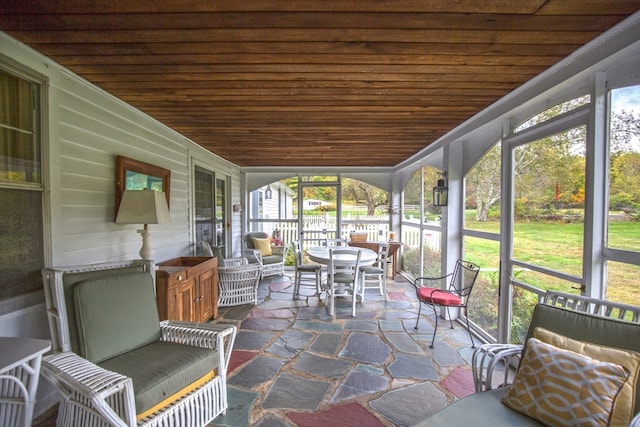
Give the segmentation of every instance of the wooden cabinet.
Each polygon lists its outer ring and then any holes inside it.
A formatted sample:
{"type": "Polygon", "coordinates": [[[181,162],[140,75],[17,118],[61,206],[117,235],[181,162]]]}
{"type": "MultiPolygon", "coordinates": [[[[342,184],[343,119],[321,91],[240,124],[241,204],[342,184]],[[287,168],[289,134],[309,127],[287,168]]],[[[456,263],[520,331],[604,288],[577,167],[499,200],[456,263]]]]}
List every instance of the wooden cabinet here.
{"type": "Polygon", "coordinates": [[[217,274],[217,258],[205,257],[178,257],[157,264],[156,277],[157,301],[161,320],[177,320],[197,322],[204,322],[217,316],[218,285],[217,274]]]}

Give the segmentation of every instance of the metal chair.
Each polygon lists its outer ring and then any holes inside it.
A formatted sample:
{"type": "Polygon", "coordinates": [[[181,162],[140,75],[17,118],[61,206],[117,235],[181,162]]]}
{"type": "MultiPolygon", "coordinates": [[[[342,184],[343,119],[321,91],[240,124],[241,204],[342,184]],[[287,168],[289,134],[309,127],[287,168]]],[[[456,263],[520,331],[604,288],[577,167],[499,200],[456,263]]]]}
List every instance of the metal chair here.
{"type": "Polygon", "coordinates": [[[390,244],[386,242],[380,242],[378,248],[378,257],[373,265],[369,266],[361,266],[360,269],[361,287],[360,288],[363,302],[365,295],[366,289],[379,289],[380,295],[384,295],[386,301],[387,297],[386,282],[386,270],[390,244]]]}
{"type": "Polygon", "coordinates": [[[293,296],[294,299],[299,296],[300,286],[315,286],[317,296],[321,293],[321,265],[317,264],[304,264],[303,255],[300,245],[300,240],[293,241],[295,268],[295,274],[293,296]]]}
{"type": "Polygon", "coordinates": [[[326,295],[326,299],[329,299],[329,315],[335,315],[335,297],[352,295],[352,316],[355,316],[357,297],[359,293],[359,278],[360,256],[361,254],[359,249],[333,247],[329,249],[330,261],[328,265],[327,276],[326,295]]]}
{"type": "Polygon", "coordinates": [[[415,328],[417,331],[423,302],[434,311],[435,317],[435,328],[430,347],[433,348],[438,325],[438,316],[437,306],[444,307],[452,329],[454,328],[451,316],[449,312],[449,307],[463,308],[468,331],[472,344],[472,348],[476,347],[470,330],[468,317],[466,312],[469,298],[479,272],[479,267],[475,264],[462,260],[457,260],[453,273],[439,277],[419,277],[413,282],[419,302],[419,311],[415,328]],[[435,287],[444,279],[451,278],[446,290],[434,287],[428,287],[426,283],[433,282],[435,287]]]}

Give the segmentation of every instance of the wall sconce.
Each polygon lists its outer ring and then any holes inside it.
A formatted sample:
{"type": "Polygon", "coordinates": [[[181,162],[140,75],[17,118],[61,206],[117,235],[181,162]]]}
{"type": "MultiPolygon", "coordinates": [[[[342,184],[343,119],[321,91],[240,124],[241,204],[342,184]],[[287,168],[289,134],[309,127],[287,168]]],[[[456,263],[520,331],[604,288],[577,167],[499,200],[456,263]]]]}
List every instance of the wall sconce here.
{"type": "Polygon", "coordinates": [[[148,229],[148,224],[158,224],[171,222],[170,215],[165,194],[164,192],[144,190],[125,190],[123,194],[115,222],[121,224],[144,224],[144,228],[136,231],[142,236],[142,246],[139,253],[142,259],[149,260],[153,260],[153,251],[150,241],[150,232],[148,229]]]}
{"type": "Polygon", "coordinates": [[[433,206],[447,206],[448,200],[448,189],[446,180],[447,174],[445,170],[442,174],[442,178],[438,179],[437,186],[433,188],[433,206]]]}
{"type": "Polygon", "coordinates": [[[233,212],[241,212],[243,211],[242,206],[241,204],[235,204],[232,206],[233,212]]]}
{"type": "Polygon", "coordinates": [[[268,200],[272,199],[272,190],[270,186],[271,185],[267,185],[267,187],[265,191],[265,199],[268,200]]]}

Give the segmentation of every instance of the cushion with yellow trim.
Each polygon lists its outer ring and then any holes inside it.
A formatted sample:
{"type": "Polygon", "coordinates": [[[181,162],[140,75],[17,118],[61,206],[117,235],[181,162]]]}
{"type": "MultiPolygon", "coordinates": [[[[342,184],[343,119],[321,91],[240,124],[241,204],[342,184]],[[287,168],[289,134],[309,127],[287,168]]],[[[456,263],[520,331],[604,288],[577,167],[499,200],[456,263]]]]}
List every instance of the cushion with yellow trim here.
{"type": "Polygon", "coordinates": [[[502,399],[503,403],[509,407],[549,426],[567,426],[574,425],[609,426],[614,402],[629,374],[625,368],[614,363],[604,362],[547,344],[535,338],[530,338],[519,369],[509,390],[502,399]]]}
{"type": "Polygon", "coordinates": [[[170,396],[174,396],[178,399],[192,390],[191,385],[212,371],[218,369],[218,354],[216,350],[207,349],[169,342],[158,341],[99,363],[103,368],[117,372],[132,379],[135,397],[136,413],[141,414],[156,406],[170,396]]]}
{"type": "Polygon", "coordinates": [[[262,256],[270,256],[272,255],[272,251],[269,238],[254,238],[256,237],[252,238],[252,239],[255,249],[259,250],[262,256]]]}
{"type": "Polygon", "coordinates": [[[611,421],[611,425],[628,425],[633,415],[633,408],[635,400],[635,392],[640,369],[640,353],[630,350],[626,350],[598,345],[586,342],[575,340],[540,327],[535,327],[532,336],[548,344],[584,355],[601,361],[613,363],[623,366],[630,373],[614,403],[611,421]]]}

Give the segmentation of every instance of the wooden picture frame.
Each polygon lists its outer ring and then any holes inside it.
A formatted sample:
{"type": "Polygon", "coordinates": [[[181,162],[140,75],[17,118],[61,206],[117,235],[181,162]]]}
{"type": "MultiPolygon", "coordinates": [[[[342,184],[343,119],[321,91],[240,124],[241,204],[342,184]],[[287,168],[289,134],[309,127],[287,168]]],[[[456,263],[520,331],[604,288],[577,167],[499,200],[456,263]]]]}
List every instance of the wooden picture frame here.
{"type": "Polygon", "coordinates": [[[115,199],[114,222],[117,215],[124,190],[143,190],[164,191],[167,201],[167,206],[170,207],[170,170],[146,163],[122,156],[117,156],[116,165],[115,199]]]}

